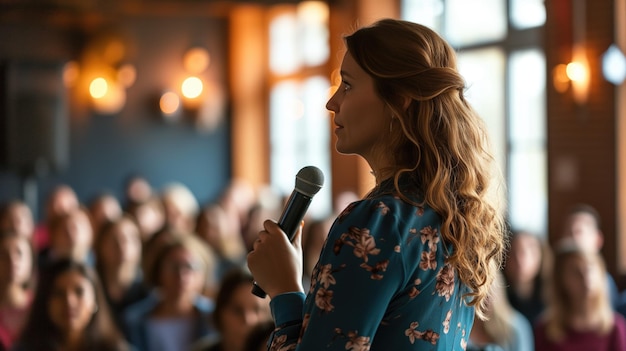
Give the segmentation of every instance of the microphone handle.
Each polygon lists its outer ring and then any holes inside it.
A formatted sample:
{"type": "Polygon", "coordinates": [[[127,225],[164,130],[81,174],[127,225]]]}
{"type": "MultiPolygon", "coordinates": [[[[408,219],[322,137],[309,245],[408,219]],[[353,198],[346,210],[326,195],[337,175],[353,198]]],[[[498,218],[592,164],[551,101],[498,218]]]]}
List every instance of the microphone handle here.
{"type": "MultiPolygon", "coordinates": [[[[299,226],[302,221],[311,202],[312,198],[299,192],[294,190],[291,195],[282,213],[278,223],[279,227],[285,232],[290,242],[293,240],[299,226]]],[[[252,292],[255,295],[261,298],[265,298],[267,293],[254,282],[252,292]]]]}

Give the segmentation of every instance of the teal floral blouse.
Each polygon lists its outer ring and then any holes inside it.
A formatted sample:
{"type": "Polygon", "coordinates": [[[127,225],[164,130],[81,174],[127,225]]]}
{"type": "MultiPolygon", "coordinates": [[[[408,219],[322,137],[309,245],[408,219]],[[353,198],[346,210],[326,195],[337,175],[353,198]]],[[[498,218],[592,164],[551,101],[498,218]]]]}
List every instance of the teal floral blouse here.
{"type": "Polygon", "coordinates": [[[440,232],[441,219],[430,207],[415,207],[389,194],[380,194],[351,204],[335,220],[313,273],[311,285],[307,296],[301,293],[287,293],[276,296],[270,303],[276,327],[268,343],[269,351],[297,350],[302,351],[339,350],[365,351],[372,350],[394,351],[398,350],[465,350],[474,317],[474,308],[466,305],[467,287],[460,282],[454,268],[444,262],[453,247],[444,245],[440,232]]]}

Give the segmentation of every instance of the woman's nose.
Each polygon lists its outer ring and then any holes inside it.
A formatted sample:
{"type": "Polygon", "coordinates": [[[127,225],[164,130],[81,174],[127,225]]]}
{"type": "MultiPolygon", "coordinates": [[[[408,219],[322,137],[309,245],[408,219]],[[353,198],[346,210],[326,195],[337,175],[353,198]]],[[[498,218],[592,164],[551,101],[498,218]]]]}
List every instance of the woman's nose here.
{"type": "Polygon", "coordinates": [[[326,109],[333,112],[337,113],[338,112],[338,108],[339,106],[337,102],[337,92],[335,92],[328,101],[326,105],[326,109]]]}

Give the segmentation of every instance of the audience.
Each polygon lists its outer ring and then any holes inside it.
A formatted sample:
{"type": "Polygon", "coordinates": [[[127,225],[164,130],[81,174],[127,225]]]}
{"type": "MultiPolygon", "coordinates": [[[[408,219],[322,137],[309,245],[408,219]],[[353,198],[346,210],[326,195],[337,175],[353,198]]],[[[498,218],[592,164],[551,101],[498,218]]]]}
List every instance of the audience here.
{"type": "Polygon", "coordinates": [[[178,183],[173,183],[166,186],[161,193],[161,200],[162,200],[165,212],[165,224],[169,227],[179,231],[191,233],[195,228],[196,219],[199,211],[199,205],[193,193],[185,185],[178,183]]]}
{"type": "Polygon", "coordinates": [[[209,323],[214,307],[213,301],[202,294],[208,281],[214,274],[214,259],[208,247],[193,235],[186,234],[180,237],[173,237],[160,246],[153,262],[146,272],[145,278],[148,284],[156,289],[155,293],[127,308],[125,315],[125,327],[128,339],[138,351],[187,351],[195,340],[215,334],[215,330],[209,323]]]}
{"type": "Polygon", "coordinates": [[[129,207],[128,211],[136,220],[139,226],[141,235],[142,242],[146,242],[156,233],[164,228],[166,223],[165,211],[163,203],[158,197],[154,196],[147,199],[141,202],[138,202],[129,207]]]}
{"type": "Polygon", "coordinates": [[[108,307],[95,272],[88,266],[81,262],[77,262],[67,259],[61,259],[52,263],[42,272],[30,315],[21,335],[13,350],[26,351],[42,350],[49,351],[124,351],[131,349],[117,329],[111,319],[108,307]]]}
{"type": "Polygon", "coordinates": [[[487,303],[486,314],[489,320],[483,320],[479,318],[474,318],[474,325],[471,331],[469,341],[469,347],[475,349],[484,349],[490,345],[497,345],[504,351],[534,351],[532,325],[523,315],[511,306],[507,298],[503,277],[499,276],[494,282],[492,287],[491,294],[487,303]]]}
{"type": "Polygon", "coordinates": [[[33,214],[29,206],[24,201],[18,200],[13,200],[6,203],[0,210],[0,230],[5,231],[11,231],[28,238],[28,240],[33,241],[35,226],[33,214]]]}
{"type": "MultiPolygon", "coordinates": [[[[600,254],[604,243],[604,237],[601,228],[601,219],[599,214],[595,208],[587,204],[577,204],[570,209],[565,219],[563,230],[561,234],[560,240],[568,241],[572,240],[580,247],[585,250],[600,254]]],[[[619,303],[620,295],[615,281],[608,271],[606,271],[608,291],[610,298],[611,305],[614,309],[619,303]]]]}
{"type": "Polygon", "coordinates": [[[275,328],[275,325],[272,319],[263,321],[256,324],[249,332],[246,338],[244,346],[243,351],[267,351],[267,344],[272,333],[275,328]]]}
{"type": "Polygon", "coordinates": [[[114,320],[119,328],[123,328],[122,320],[124,312],[128,306],[147,297],[149,291],[143,283],[143,277],[141,267],[141,257],[142,245],[138,226],[131,215],[124,214],[115,220],[107,223],[103,226],[94,246],[94,250],[96,258],[96,269],[102,283],[105,296],[110,307],[114,320]]]}
{"type": "Polygon", "coordinates": [[[217,255],[219,260],[218,275],[219,277],[230,268],[245,265],[245,260],[247,252],[241,233],[239,232],[229,219],[225,210],[220,206],[216,204],[212,204],[204,207],[198,216],[195,229],[195,233],[211,247],[217,255]]]}
{"type": "Polygon", "coordinates": [[[506,286],[507,298],[512,307],[524,315],[532,325],[536,319],[544,309],[543,281],[551,264],[551,253],[548,244],[536,234],[531,233],[527,231],[513,231],[510,242],[510,246],[504,268],[504,275],[506,286]]]}
{"type": "MultiPolygon", "coordinates": [[[[88,210],[82,207],[73,189],[66,184],[54,188],[46,202],[45,219],[36,229],[32,211],[24,201],[14,200],[0,204],[0,350],[21,350],[244,351],[267,351],[267,340],[275,326],[269,314],[269,301],[251,294],[253,279],[245,265],[245,257],[265,218],[278,218],[282,210],[281,198],[269,190],[256,192],[245,182],[233,181],[219,198],[200,209],[194,194],[181,183],[170,184],[157,194],[144,177],[131,177],[126,184],[123,204],[110,194],[103,193],[92,201],[88,210]]],[[[493,287],[487,310],[487,322],[476,317],[467,350],[626,350],[626,319],[611,308],[617,304],[617,286],[605,268],[599,253],[604,243],[598,213],[589,205],[577,205],[567,214],[562,231],[556,238],[554,255],[541,236],[521,230],[512,233],[509,253],[500,278],[493,287]]],[[[305,286],[333,220],[306,220],[303,235],[304,282],[305,286]]],[[[337,197],[331,212],[337,213],[359,197],[347,191],[337,197]]],[[[615,308],[626,315],[626,303],[615,308]]]]}
{"type": "Polygon", "coordinates": [[[40,267],[45,267],[51,262],[63,258],[68,258],[76,261],[89,263],[87,264],[94,265],[94,259],[92,250],[93,238],[93,231],[89,215],[86,209],[82,207],[77,207],[64,214],[54,217],[50,223],[49,240],[49,246],[38,254],[38,262],[40,267]]]}
{"type": "Polygon", "coordinates": [[[30,309],[33,294],[35,274],[34,269],[34,255],[32,245],[29,239],[25,236],[12,231],[0,231],[0,348],[8,350],[19,335],[30,309]]]}
{"type": "Polygon", "coordinates": [[[201,351],[244,351],[246,339],[251,330],[258,324],[271,319],[269,307],[269,298],[262,299],[251,293],[253,286],[253,278],[250,273],[242,268],[233,268],[226,273],[221,282],[219,291],[217,295],[215,310],[213,314],[214,324],[219,334],[217,338],[199,341],[194,350],[201,351]]]}
{"type": "Polygon", "coordinates": [[[155,196],[154,192],[150,183],[146,178],[140,175],[132,175],[126,179],[124,186],[124,198],[123,209],[128,212],[134,207],[138,204],[144,203],[155,196]]]}
{"type": "Polygon", "coordinates": [[[90,219],[92,224],[93,231],[97,236],[101,231],[102,226],[107,223],[116,219],[122,215],[122,209],[120,204],[116,197],[109,193],[106,192],[99,195],[91,201],[88,211],[89,210],[90,219]]]}
{"type": "Polygon", "coordinates": [[[54,188],[46,199],[45,216],[44,220],[35,227],[34,244],[37,251],[40,251],[47,247],[49,243],[49,229],[52,223],[56,218],[67,214],[75,209],[79,208],[80,203],[74,190],[69,185],[61,184],[54,188]]]}
{"type": "Polygon", "coordinates": [[[626,350],[626,319],[612,309],[607,288],[607,275],[603,260],[599,254],[590,250],[581,248],[575,240],[562,240],[555,249],[554,263],[551,272],[546,312],[534,326],[535,348],[538,351],[626,350]]]}

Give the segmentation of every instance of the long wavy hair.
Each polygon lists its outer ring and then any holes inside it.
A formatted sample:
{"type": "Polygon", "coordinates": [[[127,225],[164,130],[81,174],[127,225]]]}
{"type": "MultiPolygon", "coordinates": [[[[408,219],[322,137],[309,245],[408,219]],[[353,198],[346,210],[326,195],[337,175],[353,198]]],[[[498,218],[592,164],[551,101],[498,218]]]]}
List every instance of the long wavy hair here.
{"type": "Polygon", "coordinates": [[[468,304],[475,307],[479,317],[484,318],[484,301],[501,266],[506,246],[506,228],[497,192],[504,189],[501,175],[497,170],[482,120],[464,98],[465,82],[456,67],[455,52],[439,35],[425,26],[401,20],[383,19],[370,26],[362,28],[345,37],[347,49],[362,69],[372,77],[376,90],[391,114],[389,149],[384,151],[393,166],[383,172],[394,175],[394,188],[403,200],[414,203],[400,191],[399,177],[409,177],[426,204],[435,210],[442,218],[441,235],[445,242],[452,245],[453,249],[446,261],[455,268],[461,281],[470,288],[468,304]]]}

